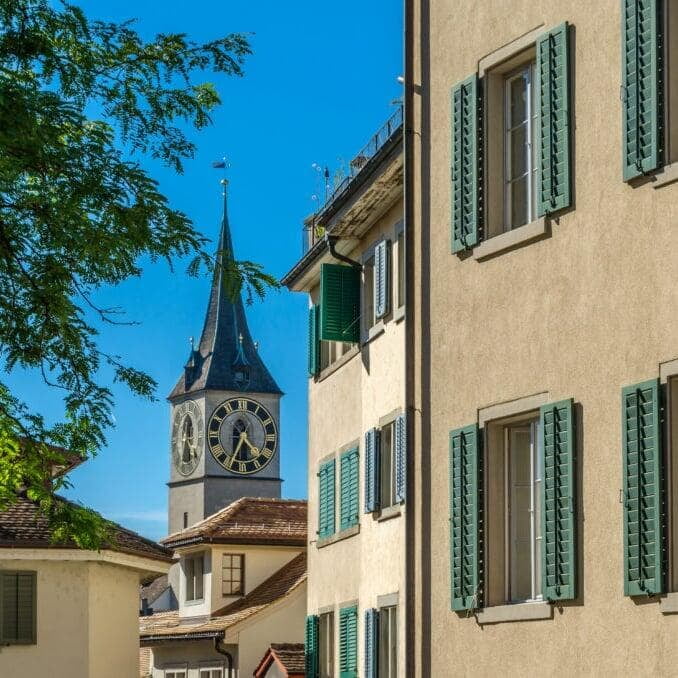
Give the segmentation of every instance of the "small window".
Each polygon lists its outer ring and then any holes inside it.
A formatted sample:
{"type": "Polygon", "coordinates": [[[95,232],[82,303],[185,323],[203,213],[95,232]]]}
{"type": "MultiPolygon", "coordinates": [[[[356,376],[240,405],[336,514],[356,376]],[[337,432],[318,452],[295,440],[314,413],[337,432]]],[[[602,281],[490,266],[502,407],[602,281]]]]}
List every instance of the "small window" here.
{"type": "Polygon", "coordinates": [[[322,370],[330,366],[336,362],[347,353],[354,346],[350,343],[331,341],[320,341],[320,369],[322,370]]]}
{"type": "Polygon", "coordinates": [[[207,668],[200,668],[199,673],[199,678],[223,678],[223,669],[219,667],[215,668],[211,668],[205,667],[207,668]]]}
{"type": "Polygon", "coordinates": [[[36,644],[36,610],[37,606],[36,593],[36,573],[29,571],[0,571],[0,609],[1,615],[0,622],[0,643],[5,645],[22,644],[36,644]]]}
{"type": "Polygon", "coordinates": [[[204,559],[203,555],[186,557],[184,563],[184,568],[186,584],[186,595],[185,599],[187,602],[203,600],[204,595],[203,591],[204,559]]]}
{"type": "Polygon", "coordinates": [[[319,678],[333,678],[334,674],[334,612],[329,612],[320,615],[318,625],[319,671],[319,678]]]}
{"type": "Polygon", "coordinates": [[[183,515],[183,527],[185,530],[188,526],[188,512],[184,512],[183,515]]]}
{"type": "Polygon", "coordinates": [[[374,302],[374,255],[365,261],[363,268],[363,294],[362,298],[363,318],[364,331],[368,331],[375,325],[376,321],[374,302]]]}
{"type": "Polygon", "coordinates": [[[382,509],[396,504],[395,489],[396,489],[395,476],[395,421],[385,426],[381,429],[380,450],[380,475],[379,479],[380,483],[380,506],[382,509]]]}
{"type": "Polygon", "coordinates": [[[507,231],[526,224],[536,219],[536,121],[536,111],[534,86],[535,78],[535,62],[530,62],[505,78],[505,92],[504,115],[505,123],[504,138],[505,169],[504,202],[505,207],[504,228],[507,231]]]}
{"type": "Polygon", "coordinates": [[[187,678],[187,670],[184,668],[180,669],[165,669],[165,678],[187,678]]]}
{"type": "Polygon", "coordinates": [[[240,595],[244,595],[244,560],[245,558],[243,554],[223,554],[222,561],[222,594],[225,596],[240,595]]]}
{"type": "Polygon", "coordinates": [[[379,678],[397,678],[397,606],[390,606],[379,609],[379,625],[378,672],[379,678]]]}
{"type": "Polygon", "coordinates": [[[404,231],[400,231],[397,236],[396,244],[397,256],[397,288],[396,292],[397,296],[397,307],[400,308],[404,306],[405,302],[405,254],[404,231]]]}

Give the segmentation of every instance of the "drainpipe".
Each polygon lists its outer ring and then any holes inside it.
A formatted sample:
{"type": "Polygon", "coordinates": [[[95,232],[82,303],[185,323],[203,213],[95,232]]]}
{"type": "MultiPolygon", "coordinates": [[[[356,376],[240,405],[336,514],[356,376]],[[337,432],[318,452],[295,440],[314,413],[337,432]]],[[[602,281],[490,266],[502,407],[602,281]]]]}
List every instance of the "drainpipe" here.
{"type": "Polygon", "coordinates": [[[329,234],[325,234],[325,240],[328,246],[330,254],[336,259],[343,262],[348,264],[355,268],[362,270],[363,267],[362,264],[336,251],[336,243],[338,242],[339,238],[335,236],[330,236],[329,234]]]}
{"type": "Polygon", "coordinates": [[[216,652],[226,657],[228,666],[228,678],[231,678],[233,669],[233,659],[232,654],[225,650],[220,647],[221,639],[222,638],[216,637],[214,639],[214,648],[216,652]]]}

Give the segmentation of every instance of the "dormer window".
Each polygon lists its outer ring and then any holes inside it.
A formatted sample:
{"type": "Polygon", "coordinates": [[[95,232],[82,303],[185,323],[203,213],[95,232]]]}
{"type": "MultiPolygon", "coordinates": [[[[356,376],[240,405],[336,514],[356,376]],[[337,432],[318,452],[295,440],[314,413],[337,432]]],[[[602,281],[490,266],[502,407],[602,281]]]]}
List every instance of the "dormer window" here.
{"type": "Polygon", "coordinates": [[[241,389],[245,389],[249,384],[250,378],[249,368],[245,366],[241,366],[243,367],[236,368],[234,374],[234,380],[237,387],[241,389]]]}

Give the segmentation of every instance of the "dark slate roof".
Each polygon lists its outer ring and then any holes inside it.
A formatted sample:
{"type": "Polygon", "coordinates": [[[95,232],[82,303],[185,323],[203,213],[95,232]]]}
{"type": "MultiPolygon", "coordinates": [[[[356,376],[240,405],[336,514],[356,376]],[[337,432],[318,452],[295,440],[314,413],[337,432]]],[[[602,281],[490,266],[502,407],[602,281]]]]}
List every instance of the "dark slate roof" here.
{"type": "MultiPolygon", "coordinates": [[[[73,542],[53,543],[51,536],[51,532],[48,520],[35,503],[21,494],[16,500],[0,512],[0,548],[79,548],[73,542]]],[[[113,523],[112,542],[103,546],[104,549],[122,552],[171,563],[172,551],[121,526],[113,523]]],[[[71,503],[61,497],[56,497],[58,502],[71,503]]]]}
{"type": "MultiPolygon", "coordinates": [[[[200,341],[197,349],[192,351],[184,371],[169,396],[170,401],[187,393],[205,390],[245,391],[255,393],[282,393],[260,357],[251,337],[247,322],[241,293],[234,299],[229,295],[218,266],[213,277],[208,307],[200,341]],[[234,367],[238,363],[249,367],[249,382],[244,385],[236,383],[234,367]]],[[[226,185],[224,185],[224,197],[223,216],[218,248],[219,255],[234,260],[234,251],[228,218],[226,185]]],[[[220,268],[228,269],[227,265],[220,268]]]]}
{"type": "Polygon", "coordinates": [[[211,543],[266,544],[305,546],[307,537],[307,502],[302,500],[271,498],[242,497],[221,510],[190,527],[166,537],[161,542],[167,546],[178,548],[183,545],[206,542],[211,543]]]}

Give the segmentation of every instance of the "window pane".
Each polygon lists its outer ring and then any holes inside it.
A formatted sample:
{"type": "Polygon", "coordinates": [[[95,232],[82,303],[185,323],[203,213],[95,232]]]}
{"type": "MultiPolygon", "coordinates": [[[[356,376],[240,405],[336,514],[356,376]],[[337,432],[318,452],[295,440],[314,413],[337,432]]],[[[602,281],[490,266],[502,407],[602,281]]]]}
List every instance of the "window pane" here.
{"type": "Polygon", "coordinates": [[[532,557],[531,474],[531,428],[522,426],[509,428],[509,487],[510,549],[509,558],[511,574],[510,582],[511,584],[510,597],[512,601],[532,599],[532,557]]]}
{"type": "Polygon", "coordinates": [[[528,221],[528,206],[527,187],[528,177],[524,177],[515,181],[509,185],[511,208],[511,216],[510,226],[513,228],[526,224],[528,221]]]}
{"type": "Polygon", "coordinates": [[[393,425],[390,424],[382,428],[381,432],[380,465],[380,503],[382,508],[393,505],[392,461],[393,433],[393,425]]]}
{"type": "Polygon", "coordinates": [[[404,234],[402,231],[397,238],[397,255],[398,277],[397,287],[398,301],[398,307],[403,306],[405,301],[405,258],[404,234]]]}
{"type": "Polygon", "coordinates": [[[320,614],[319,627],[319,656],[320,678],[330,678],[333,676],[334,656],[334,618],[333,613],[320,614]]]}
{"type": "Polygon", "coordinates": [[[195,598],[199,600],[203,598],[203,557],[195,558],[195,598]]]}
{"type": "Polygon", "coordinates": [[[374,311],[374,258],[372,257],[365,263],[364,270],[363,306],[364,308],[364,323],[365,329],[369,329],[375,324],[374,311]]]}
{"type": "Polygon", "coordinates": [[[529,150],[527,144],[527,124],[523,124],[509,132],[510,138],[510,152],[511,162],[509,180],[517,178],[526,173],[528,168],[528,154],[529,150]]]}
{"type": "Polygon", "coordinates": [[[389,663],[390,659],[389,642],[389,621],[388,608],[382,608],[379,612],[379,647],[378,656],[379,678],[389,678],[389,663]]]}
{"type": "Polygon", "coordinates": [[[397,657],[397,607],[391,607],[390,622],[390,649],[391,653],[390,666],[390,678],[397,678],[397,664],[398,666],[397,657]]]}
{"type": "Polygon", "coordinates": [[[527,90],[525,77],[522,75],[511,80],[509,84],[510,115],[509,120],[509,126],[512,127],[526,120],[527,116],[527,90]]]}

